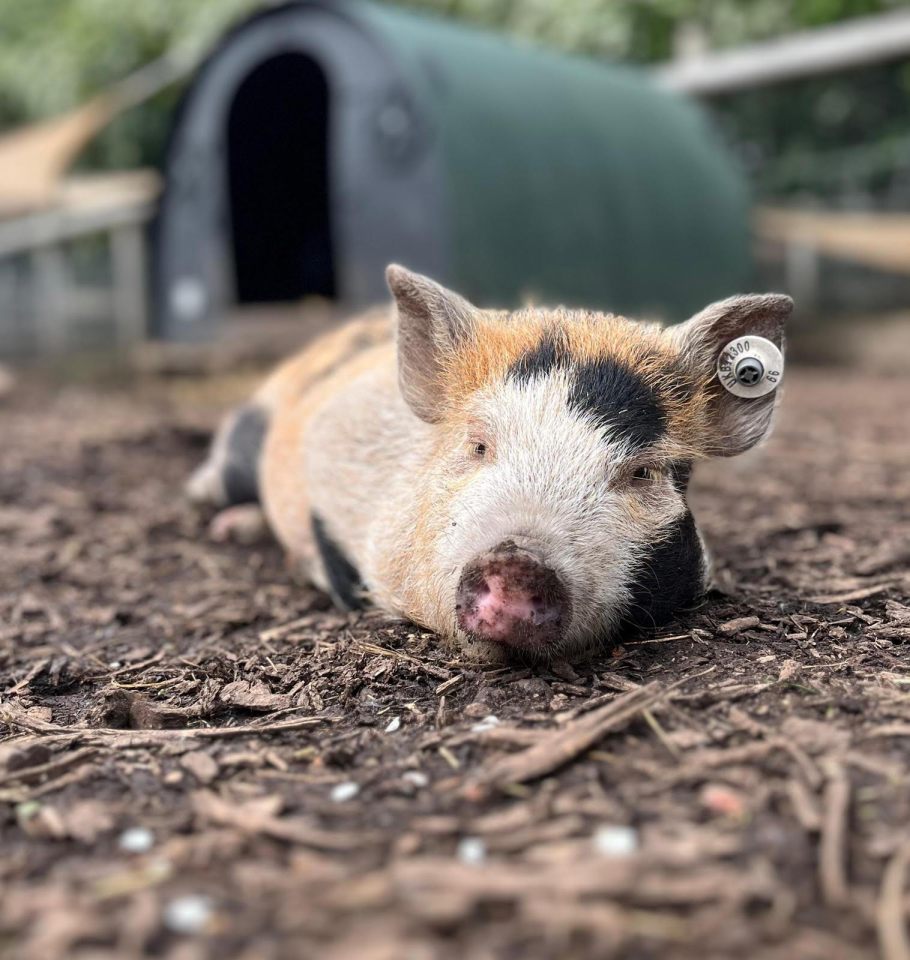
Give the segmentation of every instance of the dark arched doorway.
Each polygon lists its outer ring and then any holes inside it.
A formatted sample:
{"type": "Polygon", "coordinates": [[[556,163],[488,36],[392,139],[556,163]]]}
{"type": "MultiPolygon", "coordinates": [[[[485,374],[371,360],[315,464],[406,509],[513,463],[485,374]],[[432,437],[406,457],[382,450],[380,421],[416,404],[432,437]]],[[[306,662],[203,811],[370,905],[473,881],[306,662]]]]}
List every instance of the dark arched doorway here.
{"type": "Polygon", "coordinates": [[[228,187],[237,302],[242,303],[293,301],[312,294],[333,298],[336,291],[330,227],[328,166],[329,90],[325,75],[316,61],[301,53],[284,53],[267,60],[252,71],[240,85],[230,107],[227,129],[228,187]]]}

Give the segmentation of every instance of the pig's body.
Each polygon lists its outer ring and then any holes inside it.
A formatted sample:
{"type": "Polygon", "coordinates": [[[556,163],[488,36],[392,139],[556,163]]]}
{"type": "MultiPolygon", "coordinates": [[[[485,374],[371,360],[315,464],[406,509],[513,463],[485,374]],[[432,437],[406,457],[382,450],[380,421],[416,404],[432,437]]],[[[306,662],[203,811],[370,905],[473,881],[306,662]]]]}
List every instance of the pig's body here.
{"type": "Polygon", "coordinates": [[[368,599],[389,611],[408,616],[410,612],[401,570],[407,566],[419,512],[415,496],[415,479],[432,454],[431,429],[411,413],[398,390],[396,362],[390,316],[354,321],[349,330],[367,329],[355,338],[363,344],[320,378],[300,377],[300,367],[333,343],[318,343],[276,373],[276,383],[287,380],[293,389],[270,409],[271,426],[266,439],[260,466],[261,498],[269,523],[290,556],[318,586],[330,592],[338,605],[357,609],[368,599]]]}
{"type": "Polygon", "coordinates": [[[387,308],[367,314],[322,337],[278,367],[248,404],[235,411],[224,424],[221,456],[215,455],[195,476],[191,486],[193,497],[220,505],[258,501],[292,564],[344,608],[357,609],[367,601],[407,616],[401,597],[403,586],[396,576],[418,523],[414,479],[432,453],[432,431],[410,411],[399,390],[392,313],[387,308]],[[248,444],[231,467],[226,462],[232,449],[237,452],[236,435],[248,423],[260,431],[257,444],[248,444]],[[233,472],[234,482],[224,482],[233,472]]]}
{"type": "Polygon", "coordinates": [[[707,324],[724,328],[707,345],[676,332],[588,312],[527,310],[512,314],[477,310],[445,289],[396,267],[389,280],[398,301],[398,339],[387,311],[374,312],[319,340],[275,371],[249,404],[231,416],[216,439],[211,457],[190,482],[195,497],[226,504],[257,499],[293,563],[342,607],[355,608],[368,601],[487,654],[509,649],[545,656],[577,651],[624,629],[658,626],[704,591],[708,563],[685,497],[692,461],[713,453],[724,455],[749,447],[766,431],[772,402],[720,396],[712,371],[716,356],[744,321],[780,337],[785,298],[764,298],[764,313],[728,307],[737,317],[707,324]]]}
{"type": "Polygon", "coordinates": [[[264,444],[259,470],[262,504],[271,527],[294,563],[341,605],[356,609],[364,598],[364,584],[372,582],[369,544],[374,542],[380,517],[397,492],[389,452],[403,444],[394,434],[402,432],[403,416],[389,416],[392,409],[403,406],[395,381],[394,352],[388,315],[355,321],[340,332],[322,339],[278,370],[256,400],[267,409],[270,426],[264,444]]]}

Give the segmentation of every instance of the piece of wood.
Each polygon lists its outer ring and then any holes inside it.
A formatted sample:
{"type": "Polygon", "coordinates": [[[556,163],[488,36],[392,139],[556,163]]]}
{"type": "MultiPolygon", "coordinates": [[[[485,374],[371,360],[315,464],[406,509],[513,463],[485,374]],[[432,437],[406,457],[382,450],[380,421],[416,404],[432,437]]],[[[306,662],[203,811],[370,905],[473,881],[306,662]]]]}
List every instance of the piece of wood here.
{"type": "Polygon", "coordinates": [[[483,786],[501,787],[516,783],[522,783],[542,777],[564,766],[592,747],[609,732],[618,729],[665,697],[669,690],[656,682],[621,695],[597,710],[582,716],[560,729],[554,731],[539,742],[519,753],[498,759],[481,772],[478,780],[483,786]]]}
{"type": "Polygon", "coordinates": [[[848,68],[900,58],[910,52],[910,12],[904,9],[866,17],[849,18],[845,22],[789,34],[767,41],[680,59],[661,66],[654,71],[658,82],[666,87],[694,95],[717,95],[815,75],[839,72],[848,68]]]}
{"type": "Polygon", "coordinates": [[[851,261],[881,270],[910,274],[910,215],[901,213],[835,212],[764,207],[757,212],[754,223],[755,231],[761,240],[784,244],[788,251],[789,271],[802,289],[815,282],[809,274],[818,266],[807,266],[809,259],[821,254],[851,261]],[[793,262],[793,257],[798,257],[799,263],[793,262]]]}
{"type": "Polygon", "coordinates": [[[67,113],[17,129],[0,137],[0,217],[20,214],[46,208],[58,202],[63,176],[81,150],[121,111],[144,101],[188,73],[194,65],[195,57],[168,53],[138,69],[91,100],[67,113]]]}
{"type": "Polygon", "coordinates": [[[825,901],[831,906],[844,906],[849,900],[849,889],[847,880],[846,851],[847,818],[850,800],[850,784],[843,770],[838,767],[830,777],[824,791],[824,808],[819,857],[819,879],[825,901]]]}
{"type": "Polygon", "coordinates": [[[907,931],[905,903],[904,899],[906,883],[907,867],[910,860],[910,841],[905,841],[890,860],[884,871],[876,913],[878,938],[883,960],[910,960],[910,941],[907,931]]]}
{"type": "Polygon", "coordinates": [[[110,246],[113,281],[112,299],[117,341],[120,345],[127,346],[144,340],[148,332],[147,308],[145,236],[144,226],[133,223],[123,225],[111,232],[110,246]]]}
{"type": "Polygon", "coordinates": [[[63,250],[58,244],[38,249],[33,256],[33,283],[37,305],[36,314],[37,337],[40,351],[49,355],[59,355],[64,351],[67,341],[67,309],[68,267],[63,250]]]}

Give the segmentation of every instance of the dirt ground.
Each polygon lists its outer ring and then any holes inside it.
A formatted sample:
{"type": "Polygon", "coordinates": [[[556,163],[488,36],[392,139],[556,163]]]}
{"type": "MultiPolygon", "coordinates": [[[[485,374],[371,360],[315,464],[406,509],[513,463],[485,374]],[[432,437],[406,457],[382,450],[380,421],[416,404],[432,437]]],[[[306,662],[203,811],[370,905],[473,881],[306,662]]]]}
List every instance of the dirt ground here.
{"type": "Polygon", "coordinates": [[[0,412],[0,956],[17,960],[118,957],[411,960],[443,958],[853,958],[907,960],[910,838],[910,382],[827,371],[796,371],[790,379],[775,439],[758,453],[700,470],[692,501],[715,556],[719,586],[707,603],[658,636],[628,643],[586,664],[484,668],[462,660],[410,625],[332,612],[322,596],[291,581],[275,546],[218,544],[178,491],[202,451],[217,405],[174,381],[121,393],[72,387],[55,392],[24,382],[0,412]]]}

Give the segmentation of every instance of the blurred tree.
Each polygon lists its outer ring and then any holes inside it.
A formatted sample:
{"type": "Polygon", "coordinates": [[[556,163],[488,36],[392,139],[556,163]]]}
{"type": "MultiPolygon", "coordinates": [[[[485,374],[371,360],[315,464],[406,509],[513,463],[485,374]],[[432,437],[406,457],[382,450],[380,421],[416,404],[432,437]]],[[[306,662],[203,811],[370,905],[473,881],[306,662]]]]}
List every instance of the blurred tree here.
{"type": "MultiPolygon", "coordinates": [[[[70,108],[144,63],[167,51],[204,52],[234,20],[263,4],[259,0],[0,0],[0,130],[70,108]]],[[[910,69],[902,65],[887,65],[844,75],[759,90],[721,99],[716,105],[724,126],[755,174],[761,192],[829,196],[845,188],[871,193],[896,180],[906,184],[904,138],[910,137],[906,106],[910,90],[910,69]],[[820,149],[838,151],[837,173],[813,160],[820,149]]],[[[682,36],[701,38],[708,47],[725,47],[907,5],[906,0],[557,0],[399,0],[406,5],[501,30],[573,52],[643,62],[668,60],[682,36]]],[[[88,166],[119,167],[160,162],[170,116],[180,90],[171,90],[117,120],[82,158],[88,166]]]]}
{"type": "MultiPolygon", "coordinates": [[[[150,59],[174,47],[204,50],[231,21],[262,4],[260,0],[69,0],[5,0],[0,7],[0,127],[60,111],[75,104],[150,59]]],[[[648,62],[670,58],[677,26],[698,23],[711,46],[722,47],[905,5],[897,0],[705,0],[401,0],[406,5],[489,26],[572,51],[648,62]]]]}

